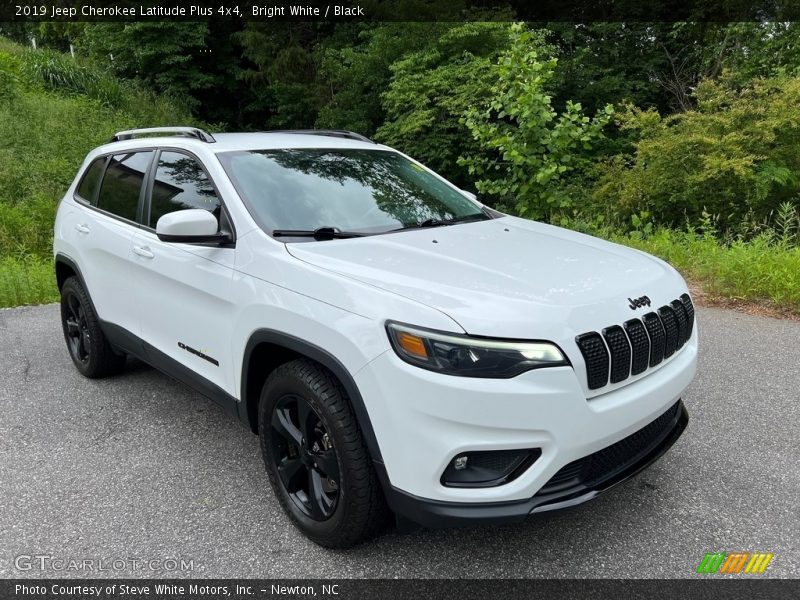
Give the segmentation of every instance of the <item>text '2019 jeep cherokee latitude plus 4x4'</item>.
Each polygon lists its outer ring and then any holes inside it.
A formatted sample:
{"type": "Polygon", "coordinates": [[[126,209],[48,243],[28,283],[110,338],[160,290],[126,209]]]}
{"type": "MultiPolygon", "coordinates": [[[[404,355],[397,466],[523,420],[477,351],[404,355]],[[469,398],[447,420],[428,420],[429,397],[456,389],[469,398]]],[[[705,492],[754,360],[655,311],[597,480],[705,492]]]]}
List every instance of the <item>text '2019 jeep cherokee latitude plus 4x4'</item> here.
{"type": "Polygon", "coordinates": [[[683,280],[669,265],[646,254],[567,230],[498,213],[403,154],[350,132],[308,131],[210,135],[194,128],[125,131],[91,152],[57,210],[54,249],[64,334],[75,367],[89,378],[119,372],[129,353],[213,398],[258,435],[273,491],[296,525],[311,539],[326,546],[347,546],[372,535],[392,512],[426,526],[521,521],[531,514],[581,503],[643,469],[667,450],[686,427],[687,415],[680,398],[696,371],[697,343],[694,309],[683,280]]]}

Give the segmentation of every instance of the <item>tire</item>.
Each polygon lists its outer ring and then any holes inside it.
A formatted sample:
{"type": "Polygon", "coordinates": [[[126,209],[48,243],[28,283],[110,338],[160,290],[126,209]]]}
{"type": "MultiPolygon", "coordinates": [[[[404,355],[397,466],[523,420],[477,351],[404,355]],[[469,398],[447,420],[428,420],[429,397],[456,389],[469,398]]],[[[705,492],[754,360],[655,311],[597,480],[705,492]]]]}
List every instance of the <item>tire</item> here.
{"type": "Polygon", "coordinates": [[[62,327],[70,356],[78,371],[87,378],[100,378],[118,373],[124,368],[126,357],[114,350],[105,337],[101,329],[98,318],[86,291],[78,278],[74,276],[68,278],[64,283],[61,290],[61,315],[62,327]]]}
{"type": "Polygon", "coordinates": [[[262,390],[259,407],[259,431],[262,453],[272,489],[292,521],[310,540],[329,549],[350,547],[377,535],[387,522],[389,513],[373,466],[354,414],[341,384],[330,372],[311,360],[299,359],[281,365],[270,374],[262,390]]]}

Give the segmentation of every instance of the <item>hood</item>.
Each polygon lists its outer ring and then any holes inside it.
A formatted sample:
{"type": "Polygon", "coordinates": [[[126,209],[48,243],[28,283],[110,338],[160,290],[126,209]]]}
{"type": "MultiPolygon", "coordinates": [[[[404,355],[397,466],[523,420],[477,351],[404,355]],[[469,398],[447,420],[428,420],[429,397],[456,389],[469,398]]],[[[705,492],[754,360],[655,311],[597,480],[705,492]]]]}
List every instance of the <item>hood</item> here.
{"type": "Polygon", "coordinates": [[[685,289],[682,278],[664,262],[638,251],[575,232],[527,220],[507,216],[498,219],[360,238],[324,242],[287,244],[287,251],[296,258],[314,265],[403,296],[444,312],[470,334],[512,338],[554,339],[600,328],[641,315],[678,297],[685,289]],[[628,298],[635,299],[647,295],[653,306],[632,309],[628,298]]]}

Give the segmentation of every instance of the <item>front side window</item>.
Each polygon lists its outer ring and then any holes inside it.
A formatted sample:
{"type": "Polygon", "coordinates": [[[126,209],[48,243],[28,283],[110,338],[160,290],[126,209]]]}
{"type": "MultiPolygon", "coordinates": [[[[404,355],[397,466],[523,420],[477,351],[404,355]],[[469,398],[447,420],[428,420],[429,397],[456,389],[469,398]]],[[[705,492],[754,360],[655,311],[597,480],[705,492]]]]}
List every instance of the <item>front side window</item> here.
{"type": "Polygon", "coordinates": [[[150,208],[149,226],[155,228],[159,218],[167,213],[187,209],[203,209],[213,213],[220,220],[221,203],[210,180],[197,160],[185,154],[164,150],[160,155],[153,185],[150,208]]]}
{"type": "Polygon", "coordinates": [[[225,152],[218,155],[231,181],[264,228],[274,230],[312,230],[331,227],[343,231],[373,234],[417,226],[429,220],[447,221],[487,218],[478,206],[458,191],[415,163],[395,152],[379,150],[322,149],[286,149],[225,152]]]}
{"type": "Polygon", "coordinates": [[[95,159],[87,169],[77,189],[77,195],[87,202],[92,203],[95,199],[95,192],[100,180],[106,160],[106,156],[95,159]]]}
{"type": "Polygon", "coordinates": [[[115,155],[111,157],[101,184],[97,204],[98,208],[131,221],[136,221],[139,198],[147,169],[152,157],[153,151],[135,152],[115,155]]]}

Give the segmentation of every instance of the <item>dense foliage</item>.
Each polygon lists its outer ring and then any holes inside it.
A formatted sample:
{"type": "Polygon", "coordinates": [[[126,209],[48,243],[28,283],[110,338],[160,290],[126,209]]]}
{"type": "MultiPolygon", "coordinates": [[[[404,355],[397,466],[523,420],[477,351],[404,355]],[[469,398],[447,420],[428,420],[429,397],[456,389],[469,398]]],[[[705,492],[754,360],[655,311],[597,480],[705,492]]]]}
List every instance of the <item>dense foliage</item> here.
{"type": "MultiPolygon", "coordinates": [[[[479,191],[484,202],[514,213],[627,240],[662,240],[656,251],[664,255],[667,242],[698,249],[712,243],[719,246],[719,261],[747,249],[794,256],[800,243],[798,137],[800,133],[800,30],[796,23],[563,23],[511,24],[508,13],[487,14],[483,21],[460,22],[465,4],[456,1],[436,22],[338,23],[204,22],[0,24],[0,33],[25,45],[0,40],[0,254],[7,289],[10,274],[36,271],[10,268],[9,260],[42,260],[48,255],[54,207],[87,151],[118,129],[133,126],[205,122],[218,129],[258,130],[317,127],[349,129],[374,137],[422,160],[463,188],[479,191]],[[30,37],[36,37],[38,50],[30,49],[30,37]]],[[[416,0],[398,0],[394,9],[416,17],[430,5],[416,0]]],[[[772,299],[785,297],[751,283],[772,299]]],[[[797,285],[791,276],[780,276],[786,286],[797,285]]]]}

